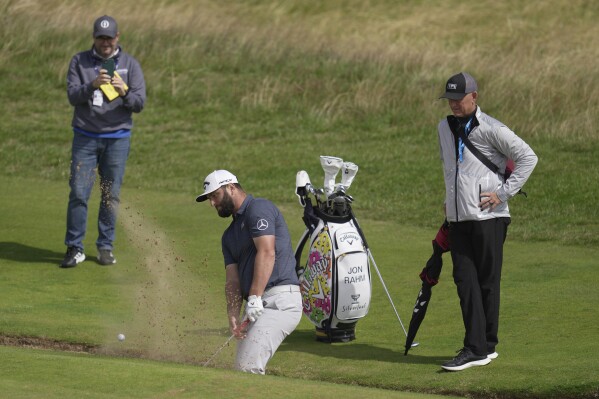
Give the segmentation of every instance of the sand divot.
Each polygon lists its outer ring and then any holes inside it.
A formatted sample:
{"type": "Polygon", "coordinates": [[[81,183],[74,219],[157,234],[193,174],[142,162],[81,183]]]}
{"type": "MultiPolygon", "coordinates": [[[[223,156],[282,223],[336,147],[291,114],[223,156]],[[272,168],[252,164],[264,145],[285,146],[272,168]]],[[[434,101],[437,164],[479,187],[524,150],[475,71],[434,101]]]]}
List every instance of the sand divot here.
{"type": "MultiPolygon", "coordinates": [[[[174,243],[167,234],[131,203],[121,203],[119,221],[123,226],[129,242],[140,256],[135,265],[129,267],[142,268],[146,276],[145,280],[138,283],[134,297],[135,302],[134,319],[127,326],[138,338],[134,348],[145,352],[144,356],[152,358],[191,362],[199,362],[203,357],[201,348],[196,348],[203,340],[198,327],[204,324],[197,313],[184,309],[193,309],[189,302],[198,299],[193,295],[202,290],[197,281],[191,278],[190,268],[193,262],[186,262],[182,255],[177,253],[174,243]],[[193,351],[190,347],[196,347],[193,351]]],[[[129,333],[127,337],[128,343],[136,336],[129,333]]]]}
{"type": "MultiPolygon", "coordinates": [[[[122,292],[113,299],[122,302],[131,316],[124,319],[106,316],[106,337],[103,345],[55,341],[49,338],[18,336],[0,336],[0,345],[21,346],[34,348],[153,359],[188,363],[201,365],[208,359],[230,334],[226,320],[226,308],[220,284],[217,291],[211,290],[204,276],[209,269],[209,260],[207,254],[196,259],[185,259],[185,242],[174,242],[161,227],[130,202],[121,202],[118,223],[123,227],[128,248],[126,255],[119,251],[117,255],[118,263],[104,270],[114,277],[115,286],[122,287],[122,292]],[[116,336],[121,333],[127,338],[119,342],[116,336]],[[217,312],[221,306],[224,313],[217,312]]],[[[232,363],[233,349],[225,350],[211,363],[216,366],[230,367],[232,363]]]]}

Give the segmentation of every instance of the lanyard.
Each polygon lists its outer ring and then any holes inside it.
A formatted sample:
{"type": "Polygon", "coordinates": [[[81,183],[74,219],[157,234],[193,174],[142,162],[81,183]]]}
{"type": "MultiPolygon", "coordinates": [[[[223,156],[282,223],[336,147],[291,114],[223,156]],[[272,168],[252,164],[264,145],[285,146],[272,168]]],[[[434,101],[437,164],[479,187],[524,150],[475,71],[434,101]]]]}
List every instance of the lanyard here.
{"type": "MultiPolygon", "coordinates": [[[[463,152],[465,144],[461,138],[459,138],[458,143],[458,152],[459,162],[462,163],[463,161],[463,152]]],[[[466,124],[464,128],[464,133],[465,131],[466,136],[468,136],[471,130],[471,123],[473,119],[473,117],[471,117],[466,124]]]]}

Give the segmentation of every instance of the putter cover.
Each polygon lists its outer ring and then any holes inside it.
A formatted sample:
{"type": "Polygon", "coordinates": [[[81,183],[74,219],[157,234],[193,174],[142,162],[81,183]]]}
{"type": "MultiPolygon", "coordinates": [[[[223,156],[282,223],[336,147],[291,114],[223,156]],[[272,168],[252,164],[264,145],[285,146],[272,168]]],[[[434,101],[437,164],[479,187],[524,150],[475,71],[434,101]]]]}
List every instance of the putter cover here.
{"type": "MultiPolygon", "coordinates": [[[[118,97],[119,97],[119,95],[112,84],[108,83],[101,85],[100,88],[103,92],[109,101],[111,101],[118,97]]],[[[122,79],[119,74],[115,70],[114,75],[122,79]]],[[[125,82],[124,87],[124,88],[127,92],[128,88],[128,87],[125,82]]]]}

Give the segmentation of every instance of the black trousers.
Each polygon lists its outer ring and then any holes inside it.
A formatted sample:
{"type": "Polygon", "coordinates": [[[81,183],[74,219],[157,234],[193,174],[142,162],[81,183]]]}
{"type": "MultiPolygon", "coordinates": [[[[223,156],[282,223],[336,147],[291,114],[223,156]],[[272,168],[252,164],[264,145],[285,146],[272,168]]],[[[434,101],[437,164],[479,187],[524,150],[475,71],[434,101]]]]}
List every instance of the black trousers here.
{"type": "Polygon", "coordinates": [[[483,221],[470,221],[451,223],[449,231],[454,281],[457,287],[465,330],[464,347],[481,356],[495,351],[495,346],[499,343],[498,336],[500,298],[500,285],[503,256],[503,249],[510,218],[497,218],[483,221]]]}

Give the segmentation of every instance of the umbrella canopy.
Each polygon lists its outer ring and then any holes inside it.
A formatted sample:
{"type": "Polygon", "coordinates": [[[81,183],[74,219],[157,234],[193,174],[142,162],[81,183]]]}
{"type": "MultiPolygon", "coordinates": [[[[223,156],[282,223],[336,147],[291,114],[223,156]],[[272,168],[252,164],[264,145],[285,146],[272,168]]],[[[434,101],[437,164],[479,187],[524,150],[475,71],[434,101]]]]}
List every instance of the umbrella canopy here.
{"type": "Polygon", "coordinates": [[[435,238],[432,242],[433,249],[433,253],[420,274],[420,278],[422,281],[422,286],[417,297],[409,327],[406,339],[404,356],[412,346],[417,332],[425,316],[432,294],[432,287],[437,284],[441,271],[443,263],[442,258],[443,253],[449,251],[448,229],[449,225],[446,220],[439,230],[435,238]]]}

